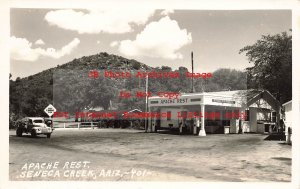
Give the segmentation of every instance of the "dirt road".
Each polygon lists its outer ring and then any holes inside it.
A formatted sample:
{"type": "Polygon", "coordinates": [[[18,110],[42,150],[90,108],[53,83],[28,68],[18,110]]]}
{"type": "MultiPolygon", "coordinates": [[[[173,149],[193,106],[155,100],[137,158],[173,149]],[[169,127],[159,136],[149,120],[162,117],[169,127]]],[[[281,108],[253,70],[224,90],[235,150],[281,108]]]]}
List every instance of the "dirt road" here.
{"type": "Polygon", "coordinates": [[[123,129],[79,129],[60,130],[56,129],[49,140],[44,135],[33,139],[29,136],[17,137],[14,131],[10,131],[10,166],[10,180],[76,180],[119,181],[291,181],[291,146],[287,145],[280,141],[270,141],[264,140],[268,135],[254,134],[245,134],[241,135],[233,134],[227,135],[219,134],[202,137],[187,135],[177,135],[173,133],[147,133],[143,131],[123,129]]]}

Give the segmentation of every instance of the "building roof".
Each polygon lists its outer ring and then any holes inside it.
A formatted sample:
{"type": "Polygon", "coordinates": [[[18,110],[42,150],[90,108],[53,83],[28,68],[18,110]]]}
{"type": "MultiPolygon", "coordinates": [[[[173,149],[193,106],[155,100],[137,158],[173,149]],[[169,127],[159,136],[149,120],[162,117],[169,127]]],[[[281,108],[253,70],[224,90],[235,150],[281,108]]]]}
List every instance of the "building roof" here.
{"type": "MultiPolygon", "coordinates": [[[[205,92],[187,93],[181,93],[180,92],[181,96],[186,96],[203,95],[222,96],[233,97],[231,96],[238,97],[248,97],[246,98],[250,99],[264,91],[260,90],[256,90],[250,89],[248,90],[242,90],[224,91],[209,92],[205,92]]],[[[161,98],[158,96],[153,96],[149,98],[151,99],[154,98],[161,98]]]]}
{"type": "Polygon", "coordinates": [[[290,101],[283,103],[282,106],[285,106],[293,102],[292,101],[291,99],[290,101]]]}
{"type": "Polygon", "coordinates": [[[121,110],[107,110],[93,111],[89,111],[89,113],[97,112],[98,113],[106,113],[115,114],[119,117],[122,117],[126,111],[128,113],[137,112],[142,112],[142,110],[138,109],[133,109],[131,110],[125,109],[121,110]]]}
{"type": "MultiPolygon", "coordinates": [[[[191,101],[191,99],[197,97],[201,98],[203,97],[208,99],[213,98],[212,100],[212,104],[210,105],[216,105],[216,103],[223,103],[222,99],[228,99],[226,100],[234,99],[234,101],[229,101],[235,103],[230,105],[233,106],[249,106],[249,107],[258,101],[258,100],[263,98],[272,108],[277,110],[277,109],[281,107],[279,102],[269,91],[265,90],[248,89],[246,90],[222,91],[211,92],[193,93],[182,93],[181,92],[180,97],[185,98],[189,98],[188,102],[187,100],[187,105],[195,105],[198,103],[195,101],[191,101]],[[216,102],[216,100],[214,100],[219,97],[221,102],[216,102]]],[[[154,96],[149,98],[150,101],[150,106],[156,106],[160,104],[161,103],[151,103],[153,100],[164,99],[168,99],[168,97],[164,97],[154,96]]],[[[162,102],[162,106],[169,106],[167,105],[175,106],[179,103],[181,103],[182,102],[177,102],[171,101],[173,102],[166,101],[168,102],[162,102]]],[[[206,104],[207,103],[209,105],[207,100],[206,104]]]]}
{"type": "Polygon", "coordinates": [[[246,92],[248,90],[236,90],[232,91],[223,91],[211,92],[207,92],[204,94],[211,94],[218,95],[231,96],[246,92]]]}
{"type": "Polygon", "coordinates": [[[265,90],[248,89],[246,90],[242,90],[224,91],[207,92],[197,93],[182,93],[180,94],[185,96],[196,95],[209,95],[220,96],[224,96],[233,97],[231,96],[238,97],[242,97],[247,98],[248,102],[249,101],[259,95],[263,93],[267,93],[273,98],[276,100],[276,99],[269,91],[265,90]]]}

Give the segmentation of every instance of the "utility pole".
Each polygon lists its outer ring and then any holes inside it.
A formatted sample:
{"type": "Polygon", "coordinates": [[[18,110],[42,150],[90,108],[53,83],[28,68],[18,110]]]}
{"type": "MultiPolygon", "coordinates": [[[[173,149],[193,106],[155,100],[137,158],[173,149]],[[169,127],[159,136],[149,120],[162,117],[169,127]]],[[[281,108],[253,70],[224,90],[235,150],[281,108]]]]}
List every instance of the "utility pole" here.
{"type": "MultiPolygon", "coordinates": [[[[145,105],[146,103],[145,111],[147,114],[148,110],[148,75],[147,73],[146,80],[146,84],[145,88],[147,88],[145,90],[146,94],[145,105]]],[[[146,115],[145,120],[145,132],[148,132],[148,119],[146,115]]]]}
{"type": "Polygon", "coordinates": [[[191,93],[195,92],[194,91],[194,78],[193,80],[194,73],[194,69],[193,56],[193,50],[191,53],[191,57],[192,71],[192,86],[191,93]]]}

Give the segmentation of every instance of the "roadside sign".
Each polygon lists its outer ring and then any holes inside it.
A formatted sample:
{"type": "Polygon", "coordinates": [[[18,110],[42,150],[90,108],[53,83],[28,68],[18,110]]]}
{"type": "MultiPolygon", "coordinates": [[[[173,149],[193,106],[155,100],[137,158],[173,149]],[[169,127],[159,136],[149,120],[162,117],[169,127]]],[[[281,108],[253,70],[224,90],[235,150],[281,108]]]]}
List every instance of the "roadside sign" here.
{"type": "Polygon", "coordinates": [[[51,117],[54,113],[55,111],[56,113],[56,110],[54,106],[50,104],[44,109],[45,114],[46,112],[48,116],[51,117]]]}

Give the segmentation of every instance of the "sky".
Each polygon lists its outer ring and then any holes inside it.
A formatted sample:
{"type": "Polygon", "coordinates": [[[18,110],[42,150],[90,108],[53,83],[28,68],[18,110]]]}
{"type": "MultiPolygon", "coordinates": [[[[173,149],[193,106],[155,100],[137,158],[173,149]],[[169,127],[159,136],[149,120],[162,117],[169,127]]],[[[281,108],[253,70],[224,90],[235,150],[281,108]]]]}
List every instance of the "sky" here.
{"type": "Polygon", "coordinates": [[[104,52],[121,56],[139,61],[153,67],[162,66],[168,66],[174,69],[183,66],[191,70],[191,55],[192,50],[194,55],[194,66],[195,72],[212,72],[220,68],[228,68],[242,70],[252,65],[244,54],[239,54],[239,50],[245,46],[254,44],[263,35],[271,35],[291,30],[291,10],[156,10],[148,8],[140,9],[115,8],[111,9],[95,9],[91,10],[81,9],[39,9],[11,8],[10,13],[10,28],[11,32],[10,39],[10,72],[13,78],[20,77],[25,77],[68,62],[74,59],[99,53],[104,52]]]}

